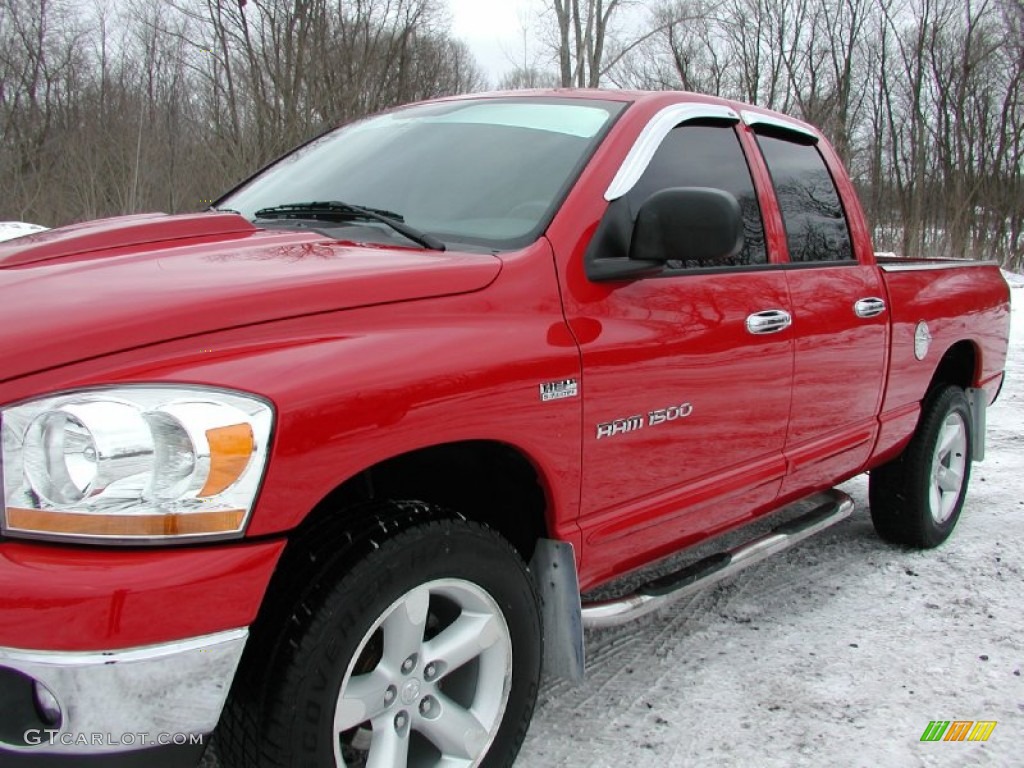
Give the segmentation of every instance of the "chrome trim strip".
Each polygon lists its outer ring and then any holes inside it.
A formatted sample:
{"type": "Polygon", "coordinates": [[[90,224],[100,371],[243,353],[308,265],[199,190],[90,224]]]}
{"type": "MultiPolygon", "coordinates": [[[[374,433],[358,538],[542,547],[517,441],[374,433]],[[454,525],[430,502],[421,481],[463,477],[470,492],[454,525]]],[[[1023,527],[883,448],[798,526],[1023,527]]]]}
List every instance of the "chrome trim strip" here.
{"type": "Polygon", "coordinates": [[[0,665],[17,671],[45,685],[59,702],[63,720],[51,739],[46,737],[40,745],[20,745],[0,742],[0,748],[23,753],[84,755],[132,751],[148,745],[140,740],[143,734],[155,740],[161,735],[208,734],[216,727],[250,631],[246,627],[164,644],[103,652],[52,652],[0,647],[0,665]],[[94,740],[92,734],[102,735],[102,739],[94,740]]]}
{"type": "Polygon", "coordinates": [[[887,272],[893,272],[916,271],[937,270],[966,267],[983,267],[1000,266],[998,261],[992,260],[976,261],[963,259],[965,260],[951,260],[947,262],[937,262],[901,264],[881,263],[877,265],[881,270],[887,272]]]}
{"type": "Polygon", "coordinates": [[[833,489],[796,502],[792,505],[813,502],[819,505],[832,504],[833,508],[828,515],[817,519],[803,527],[793,528],[790,522],[762,536],[728,551],[729,559],[728,564],[695,581],[686,583],[674,591],[661,594],[648,594],[640,592],[618,599],[583,605],[581,610],[584,628],[605,628],[624,624],[661,608],[683,597],[699,592],[704,588],[768,557],[790,547],[848,517],[854,510],[854,501],[846,493],[833,489]]]}
{"type": "Polygon", "coordinates": [[[643,594],[633,594],[617,600],[594,604],[585,604],[582,609],[583,626],[588,629],[613,627],[627,623],[657,610],[671,602],[668,596],[655,596],[643,594]]]}
{"type": "Polygon", "coordinates": [[[816,143],[819,139],[818,134],[799,122],[779,116],[762,113],[749,110],[743,110],[742,115],[743,122],[749,126],[763,125],[778,128],[810,138],[816,143]]]}
{"type": "Polygon", "coordinates": [[[110,651],[92,651],[82,652],[25,650],[0,646],[0,662],[6,663],[11,662],[37,664],[47,666],[72,667],[115,664],[139,661],[152,661],[192,651],[206,650],[209,646],[247,638],[249,629],[242,628],[209,635],[181,640],[165,644],[110,651]]]}
{"type": "Polygon", "coordinates": [[[671,130],[680,124],[697,119],[707,118],[728,120],[739,122],[740,116],[733,108],[723,105],[696,103],[686,103],[667,106],[658,112],[642,130],[604,195],[605,199],[610,202],[620,198],[631,190],[644,173],[655,153],[671,130]]]}

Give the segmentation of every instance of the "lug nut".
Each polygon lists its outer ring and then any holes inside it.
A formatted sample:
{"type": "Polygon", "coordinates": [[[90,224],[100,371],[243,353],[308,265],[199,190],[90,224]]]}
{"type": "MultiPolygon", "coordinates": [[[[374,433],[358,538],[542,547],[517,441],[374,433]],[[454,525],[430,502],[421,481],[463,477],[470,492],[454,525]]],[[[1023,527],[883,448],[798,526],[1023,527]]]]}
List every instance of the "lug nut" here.
{"type": "Polygon", "coordinates": [[[397,692],[395,686],[389,686],[386,690],[384,694],[384,699],[386,703],[391,703],[395,699],[397,692]]]}
{"type": "Polygon", "coordinates": [[[425,716],[429,714],[432,708],[432,704],[429,698],[424,698],[420,703],[419,707],[421,714],[425,715],[425,716]]]}
{"type": "Polygon", "coordinates": [[[412,671],[415,665],[415,656],[411,656],[404,661],[401,668],[404,673],[412,671]]]}
{"type": "Polygon", "coordinates": [[[403,712],[396,715],[394,723],[395,723],[396,730],[402,731],[406,727],[407,721],[407,715],[403,712]]]}
{"type": "Polygon", "coordinates": [[[424,676],[429,680],[434,678],[436,674],[436,665],[433,663],[429,663],[426,667],[424,671],[424,676]]]}

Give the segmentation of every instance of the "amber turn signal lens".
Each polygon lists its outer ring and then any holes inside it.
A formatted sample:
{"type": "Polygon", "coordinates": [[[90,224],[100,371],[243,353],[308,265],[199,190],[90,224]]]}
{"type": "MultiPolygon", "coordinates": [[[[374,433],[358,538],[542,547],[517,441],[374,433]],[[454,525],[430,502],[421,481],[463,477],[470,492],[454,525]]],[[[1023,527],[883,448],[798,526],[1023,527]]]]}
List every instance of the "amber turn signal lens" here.
{"type": "Polygon", "coordinates": [[[185,513],[153,514],[94,514],[60,511],[38,510],[9,507],[6,511],[8,529],[32,532],[88,536],[117,537],[195,535],[237,532],[245,516],[245,510],[204,511],[185,513]]]}
{"type": "Polygon", "coordinates": [[[207,430],[206,434],[210,449],[210,470],[205,484],[198,494],[199,497],[209,497],[221,493],[238,480],[246,468],[254,450],[255,444],[252,428],[249,424],[237,424],[207,430]]]}

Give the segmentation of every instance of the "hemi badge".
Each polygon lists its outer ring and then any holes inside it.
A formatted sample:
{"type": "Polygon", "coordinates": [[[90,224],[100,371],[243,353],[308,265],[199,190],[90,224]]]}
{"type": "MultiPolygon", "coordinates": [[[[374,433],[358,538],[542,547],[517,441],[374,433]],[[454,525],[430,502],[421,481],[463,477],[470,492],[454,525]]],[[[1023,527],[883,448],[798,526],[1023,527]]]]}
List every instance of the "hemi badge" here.
{"type": "Polygon", "coordinates": [[[576,378],[557,381],[539,384],[540,398],[542,402],[575,397],[578,395],[578,383],[576,378]]]}

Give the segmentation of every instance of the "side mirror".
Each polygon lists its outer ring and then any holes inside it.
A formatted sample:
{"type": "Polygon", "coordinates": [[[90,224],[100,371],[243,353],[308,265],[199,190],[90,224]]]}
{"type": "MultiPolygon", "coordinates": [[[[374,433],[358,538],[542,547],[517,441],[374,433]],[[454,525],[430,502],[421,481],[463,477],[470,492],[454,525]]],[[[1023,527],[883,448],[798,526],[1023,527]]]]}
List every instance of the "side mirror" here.
{"type": "Polygon", "coordinates": [[[694,263],[701,266],[714,266],[735,256],[742,250],[744,239],[742,211],[737,199],[730,193],[717,189],[696,187],[663,189],[653,194],[641,206],[636,219],[629,248],[629,260],[666,262],[672,260],[694,263]]]}
{"type": "Polygon", "coordinates": [[[701,266],[712,266],[730,259],[741,251],[744,241],[742,212],[736,197],[722,190],[709,188],[687,187],[660,190],[649,197],[640,207],[635,218],[630,215],[628,197],[621,198],[612,203],[593,238],[584,261],[587,277],[595,282],[636,279],[661,274],[666,262],[678,260],[701,266]]]}

